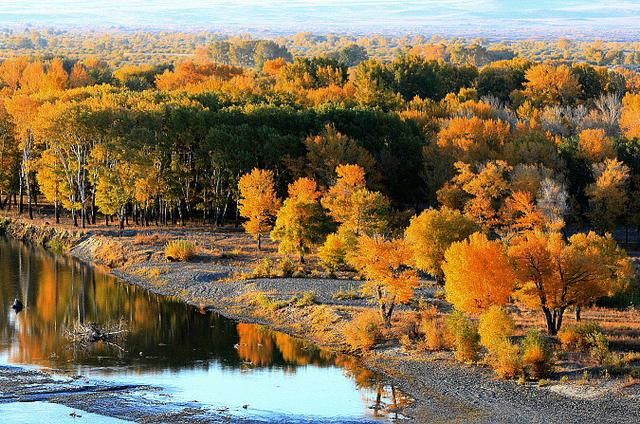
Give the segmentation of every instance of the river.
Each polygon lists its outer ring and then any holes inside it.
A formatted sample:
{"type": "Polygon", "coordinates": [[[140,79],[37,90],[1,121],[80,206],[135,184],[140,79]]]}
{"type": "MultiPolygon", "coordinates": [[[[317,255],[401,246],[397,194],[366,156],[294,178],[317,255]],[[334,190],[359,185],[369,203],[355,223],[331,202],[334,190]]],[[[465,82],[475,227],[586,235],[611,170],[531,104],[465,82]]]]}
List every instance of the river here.
{"type": "Polygon", "coordinates": [[[32,370],[54,375],[44,382],[16,379],[24,390],[20,397],[0,387],[0,416],[13,418],[15,422],[63,422],[81,415],[86,422],[140,421],[142,417],[162,423],[163,417],[180,416],[186,421],[309,422],[365,422],[400,418],[392,412],[397,404],[406,400],[399,392],[359,365],[355,358],[330,352],[304,341],[259,325],[239,323],[210,312],[203,312],[173,299],[155,295],[70,258],[36,247],[0,238],[0,364],[15,373],[32,370]],[[94,322],[106,330],[121,331],[106,342],[73,341],[74,329],[83,328],[94,322]],[[18,313],[10,307],[15,297],[23,301],[24,309],[18,313]],[[39,384],[55,386],[44,389],[39,384]]]}

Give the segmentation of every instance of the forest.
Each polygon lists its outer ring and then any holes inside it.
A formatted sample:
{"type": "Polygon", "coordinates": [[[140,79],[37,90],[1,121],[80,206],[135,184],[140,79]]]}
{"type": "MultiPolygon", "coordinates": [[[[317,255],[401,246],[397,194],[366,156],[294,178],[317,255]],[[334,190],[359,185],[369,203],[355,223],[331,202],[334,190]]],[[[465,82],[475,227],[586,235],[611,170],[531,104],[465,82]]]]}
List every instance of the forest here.
{"type": "MultiPolygon", "coordinates": [[[[578,320],[581,308],[629,289],[635,277],[633,264],[611,235],[630,246],[637,242],[640,225],[640,76],[629,67],[607,67],[567,60],[538,62],[513,55],[477,63],[453,60],[456,50],[444,49],[436,59],[432,47],[411,49],[388,60],[368,57],[357,48],[336,55],[298,56],[272,41],[258,41],[245,51],[228,42],[216,41],[193,49],[189,56],[173,63],[126,63],[116,67],[97,57],[7,58],[0,65],[0,209],[32,217],[70,215],[76,227],[117,223],[121,231],[130,223],[138,226],[243,224],[261,249],[262,239],[269,235],[283,257],[293,257],[303,266],[311,253],[331,275],[349,269],[363,278],[362,292],[378,304],[377,317],[357,316],[345,336],[356,349],[370,346],[375,339],[369,329],[391,328],[397,304],[412,302],[422,274],[433,276],[457,311],[447,320],[460,360],[472,360],[477,354],[474,324],[466,316],[481,316],[479,334],[499,375],[516,377],[520,350],[535,356],[528,365],[542,376],[548,349],[537,332],[527,336],[522,347],[509,340],[514,327],[503,307],[513,299],[542,315],[549,335],[559,334],[566,310],[574,310],[578,320]]],[[[445,344],[445,327],[439,314],[426,308],[421,326],[434,350],[445,344]]],[[[188,258],[191,245],[176,243],[169,260],[188,258]]]]}

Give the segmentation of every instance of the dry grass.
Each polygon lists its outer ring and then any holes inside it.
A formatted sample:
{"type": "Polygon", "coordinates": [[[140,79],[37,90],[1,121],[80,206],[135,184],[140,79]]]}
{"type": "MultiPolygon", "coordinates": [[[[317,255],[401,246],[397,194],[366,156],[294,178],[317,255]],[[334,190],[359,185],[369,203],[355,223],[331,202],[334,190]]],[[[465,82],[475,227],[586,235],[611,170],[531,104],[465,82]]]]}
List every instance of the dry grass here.
{"type": "Polygon", "coordinates": [[[127,264],[130,253],[120,241],[106,240],[96,248],[94,255],[95,259],[109,268],[114,268],[123,266],[127,264]]]}
{"type": "Polygon", "coordinates": [[[173,261],[186,262],[193,258],[197,253],[195,245],[191,242],[187,240],[171,240],[165,245],[164,250],[165,255],[168,260],[173,261]]]}
{"type": "Polygon", "coordinates": [[[171,236],[167,234],[149,233],[144,234],[138,234],[134,236],[133,241],[133,245],[157,246],[164,245],[170,240],[171,236]]]}

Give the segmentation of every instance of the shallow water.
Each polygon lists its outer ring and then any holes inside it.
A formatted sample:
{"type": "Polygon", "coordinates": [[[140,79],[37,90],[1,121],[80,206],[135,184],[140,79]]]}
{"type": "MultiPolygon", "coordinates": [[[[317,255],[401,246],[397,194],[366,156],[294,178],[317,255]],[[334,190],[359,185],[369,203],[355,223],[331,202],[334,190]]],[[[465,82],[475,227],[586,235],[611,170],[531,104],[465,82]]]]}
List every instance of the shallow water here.
{"type": "MultiPolygon", "coordinates": [[[[153,387],[136,394],[148,401],[174,406],[174,410],[194,406],[240,419],[274,421],[318,421],[333,422],[362,421],[395,418],[386,407],[403,401],[403,397],[350,357],[335,354],[306,342],[258,325],[238,323],[214,313],[203,313],[176,300],[155,295],[124,283],[72,259],[55,255],[43,249],[0,239],[0,364],[44,368],[61,375],[80,375],[105,384],[133,384],[153,387]],[[128,330],[108,343],[75,343],[69,340],[69,332],[80,323],[86,325],[93,322],[112,328],[123,326],[128,330]],[[20,298],[26,307],[17,314],[11,307],[14,298],[20,298]]],[[[59,418],[65,407],[45,402],[27,405],[36,411],[40,421],[59,418]]],[[[27,413],[0,392],[0,414],[4,417],[27,413]]],[[[106,410],[106,415],[121,416],[126,413],[106,410]]]]}

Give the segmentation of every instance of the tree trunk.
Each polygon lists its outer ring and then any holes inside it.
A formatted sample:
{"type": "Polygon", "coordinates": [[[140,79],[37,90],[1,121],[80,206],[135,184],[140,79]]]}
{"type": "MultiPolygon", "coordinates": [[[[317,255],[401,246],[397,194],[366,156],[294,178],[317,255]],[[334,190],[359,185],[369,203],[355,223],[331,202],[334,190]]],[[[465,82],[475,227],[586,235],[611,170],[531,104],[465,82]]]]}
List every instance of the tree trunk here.
{"type": "Polygon", "coordinates": [[[581,320],[581,306],[576,306],[575,313],[575,317],[576,321],[580,322],[581,320]]]}
{"type": "Polygon", "coordinates": [[[542,309],[545,316],[545,322],[546,320],[548,334],[551,336],[556,336],[562,325],[563,316],[565,309],[564,307],[558,309],[554,309],[553,311],[546,307],[543,307],[542,309]]]}
{"type": "Polygon", "coordinates": [[[257,250],[260,251],[261,251],[261,235],[259,232],[257,239],[257,250]]]}

